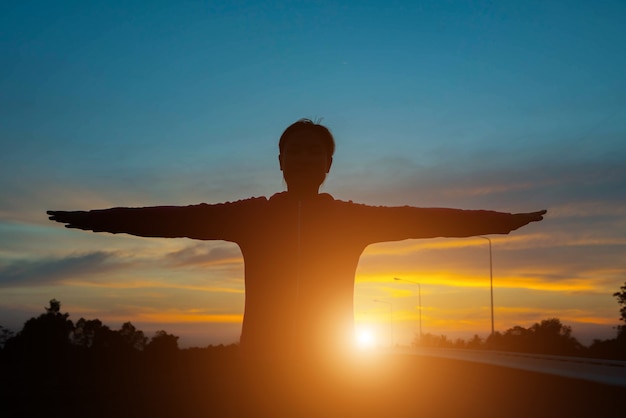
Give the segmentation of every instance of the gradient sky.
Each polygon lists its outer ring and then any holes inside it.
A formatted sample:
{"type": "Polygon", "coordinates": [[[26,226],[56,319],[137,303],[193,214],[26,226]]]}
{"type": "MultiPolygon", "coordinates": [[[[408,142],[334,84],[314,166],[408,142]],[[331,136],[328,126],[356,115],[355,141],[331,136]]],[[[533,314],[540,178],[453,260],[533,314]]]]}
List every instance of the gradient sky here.
{"type": "MultiPolygon", "coordinates": [[[[624,1],[206,1],[26,1],[3,3],[0,12],[0,324],[17,332],[27,318],[40,314],[51,298],[57,298],[73,320],[98,318],[116,330],[127,320],[150,335],[159,328],[181,336],[181,346],[232,343],[239,338],[244,299],[242,258],[237,247],[228,243],[143,238],[69,230],[47,220],[45,210],[81,210],[110,207],[213,203],[271,194],[285,189],[277,164],[277,141],[284,128],[301,117],[322,118],[338,141],[333,169],[322,190],[342,199],[371,204],[451,207],[522,212],[549,209],[547,219],[506,236],[492,236],[496,331],[558,317],[586,344],[593,338],[613,338],[620,310],[612,295],[626,280],[626,9],[624,1]]],[[[393,313],[393,339],[408,344],[418,329],[418,290],[415,284],[393,281],[394,276],[421,283],[423,331],[455,337],[487,336],[490,330],[488,242],[479,238],[404,241],[368,247],[359,265],[355,295],[357,327],[371,327],[381,342],[388,338],[390,306],[393,313]]]]}

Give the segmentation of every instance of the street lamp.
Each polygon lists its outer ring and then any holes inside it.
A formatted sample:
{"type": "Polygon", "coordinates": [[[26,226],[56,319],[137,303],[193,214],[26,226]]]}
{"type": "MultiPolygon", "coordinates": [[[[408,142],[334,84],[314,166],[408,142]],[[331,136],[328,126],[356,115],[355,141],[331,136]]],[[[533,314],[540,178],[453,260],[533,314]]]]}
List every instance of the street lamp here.
{"type": "Polygon", "coordinates": [[[392,303],[390,302],[377,299],[372,300],[375,302],[388,304],[389,306],[390,311],[389,315],[390,333],[390,347],[393,348],[393,318],[392,320],[393,312],[392,303]]]}
{"type": "Polygon", "coordinates": [[[487,240],[489,244],[489,253],[490,275],[490,284],[491,306],[491,335],[494,336],[494,313],[493,290],[493,277],[492,254],[492,243],[490,238],[483,236],[478,237],[487,240]]]}
{"type": "Polygon", "coordinates": [[[405,279],[395,277],[394,280],[399,281],[403,281],[415,284],[418,286],[418,294],[419,322],[419,333],[420,339],[421,341],[423,336],[422,329],[422,313],[421,292],[421,287],[420,283],[413,281],[405,279]]]}

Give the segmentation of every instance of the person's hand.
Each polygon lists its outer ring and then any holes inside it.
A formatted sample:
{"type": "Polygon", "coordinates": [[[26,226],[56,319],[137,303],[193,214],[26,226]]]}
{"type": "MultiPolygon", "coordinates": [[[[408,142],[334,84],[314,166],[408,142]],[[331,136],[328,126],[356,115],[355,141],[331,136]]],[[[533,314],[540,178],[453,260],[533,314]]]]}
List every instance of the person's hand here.
{"type": "Polygon", "coordinates": [[[84,229],[89,229],[86,224],[88,216],[88,212],[84,211],[47,211],[50,220],[66,224],[65,228],[84,229]]]}
{"type": "Polygon", "coordinates": [[[514,222],[514,229],[519,228],[532,222],[537,222],[543,220],[543,215],[547,214],[547,210],[542,210],[535,212],[527,213],[523,213],[513,214],[514,222]]]}
{"type": "Polygon", "coordinates": [[[528,222],[534,222],[543,220],[543,215],[547,214],[547,210],[542,210],[540,211],[522,214],[526,216],[529,220],[528,222]]]}

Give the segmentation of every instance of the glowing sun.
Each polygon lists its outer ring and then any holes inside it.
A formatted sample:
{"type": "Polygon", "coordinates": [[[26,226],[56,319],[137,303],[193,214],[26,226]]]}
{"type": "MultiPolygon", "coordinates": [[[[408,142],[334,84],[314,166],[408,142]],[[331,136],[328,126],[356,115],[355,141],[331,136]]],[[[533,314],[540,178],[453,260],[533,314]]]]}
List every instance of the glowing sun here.
{"type": "Polygon", "coordinates": [[[356,344],[359,349],[366,349],[374,347],[375,343],[375,335],[371,330],[367,329],[362,329],[357,331],[355,335],[356,340],[356,344]]]}

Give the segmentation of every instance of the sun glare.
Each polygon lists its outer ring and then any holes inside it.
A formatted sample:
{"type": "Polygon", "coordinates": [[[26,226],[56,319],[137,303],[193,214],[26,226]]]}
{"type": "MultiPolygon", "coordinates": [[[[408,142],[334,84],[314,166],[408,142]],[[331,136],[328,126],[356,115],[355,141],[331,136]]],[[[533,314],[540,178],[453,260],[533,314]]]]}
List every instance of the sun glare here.
{"type": "Polygon", "coordinates": [[[358,330],[355,336],[356,340],[356,344],[359,349],[366,349],[373,348],[375,344],[375,338],[374,334],[371,330],[367,329],[358,330]]]}

